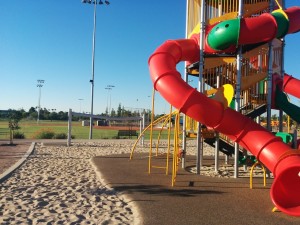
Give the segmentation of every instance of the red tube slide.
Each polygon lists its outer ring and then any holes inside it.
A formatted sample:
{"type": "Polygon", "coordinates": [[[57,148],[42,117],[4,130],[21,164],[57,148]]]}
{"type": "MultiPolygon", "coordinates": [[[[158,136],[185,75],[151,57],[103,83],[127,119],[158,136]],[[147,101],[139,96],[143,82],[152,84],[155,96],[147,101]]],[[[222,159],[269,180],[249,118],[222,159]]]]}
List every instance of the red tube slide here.
{"type": "Polygon", "coordinates": [[[283,91],[288,93],[289,94],[293,95],[295,97],[300,98],[300,91],[299,86],[300,88],[300,80],[297,79],[287,74],[284,75],[283,84],[283,91]]]}
{"type": "Polygon", "coordinates": [[[182,112],[194,119],[226,135],[247,149],[272,171],[275,177],[271,190],[271,199],[278,209],[287,214],[300,217],[300,155],[267,130],[243,115],[229,108],[224,109],[222,104],[212,99],[206,97],[204,94],[200,93],[183,81],[180,74],[176,69],[176,64],[181,61],[194,61],[199,56],[199,48],[196,39],[185,39],[174,41],[167,41],[157,49],[149,59],[149,68],[154,87],[167,101],[182,112]]]}
{"type": "Polygon", "coordinates": [[[241,20],[239,38],[238,43],[242,45],[245,44],[250,44],[263,42],[267,42],[271,40],[276,37],[277,29],[277,24],[275,19],[271,14],[265,13],[258,17],[245,18],[241,20]]]}
{"type": "Polygon", "coordinates": [[[288,34],[291,34],[300,31],[300,17],[299,15],[300,7],[292,7],[285,10],[285,12],[289,19],[289,23],[288,34]]]}
{"type": "Polygon", "coordinates": [[[288,34],[296,32],[300,30],[300,7],[292,7],[284,11],[282,10],[276,10],[271,13],[264,13],[259,16],[255,17],[251,17],[239,19],[237,18],[224,21],[215,24],[211,26],[209,30],[206,30],[207,35],[206,40],[205,52],[213,53],[212,49],[215,51],[232,52],[232,48],[236,48],[237,45],[245,45],[250,44],[263,43],[268,42],[275,38],[281,38],[288,34]]]}
{"type": "MultiPolygon", "coordinates": [[[[282,25],[278,24],[278,21],[276,21],[275,17],[268,13],[265,13],[257,17],[242,18],[241,23],[238,44],[242,45],[245,44],[250,44],[263,42],[267,42],[275,38],[278,31],[278,29],[285,29],[282,25]]],[[[288,25],[287,34],[298,32],[300,29],[300,7],[292,7],[284,10],[288,18],[288,25]]]]}

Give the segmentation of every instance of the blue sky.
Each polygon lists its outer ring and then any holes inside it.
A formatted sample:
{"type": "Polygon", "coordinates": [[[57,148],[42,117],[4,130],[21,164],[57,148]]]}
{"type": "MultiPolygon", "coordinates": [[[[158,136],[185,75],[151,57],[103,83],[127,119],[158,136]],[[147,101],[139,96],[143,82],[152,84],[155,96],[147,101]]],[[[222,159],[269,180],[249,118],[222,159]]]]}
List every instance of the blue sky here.
{"type": "MultiPolygon", "coordinates": [[[[27,110],[32,106],[38,106],[38,96],[37,79],[44,79],[45,83],[42,88],[41,103],[42,108],[66,111],[70,108],[74,111],[81,111],[90,112],[91,92],[91,86],[89,80],[91,80],[93,15],[93,5],[84,4],[79,0],[61,1],[57,0],[45,1],[40,0],[32,1],[2,1],[0,3],[0,74],[1,80],[0,109],[23,109],[27,110]]],[[[97,25],[95,59],[95,79],[94,110],[95,114],[104,112],[111,98],[111,107],[116,109],[120,102],[123,107],[134,108],[151,108],[152,83],[150,79],[147,61],[149,57],[157,47],[167,40],[185,38],[185,1],[158,0],[146,1],[121,1],[111,0],[110,6],[103,5],[97,6],[97,25]],[[109,92],[105,88],[108,84],[116,86],[109,92]]],[[[300,69],[298,59],[300,55],[299,34],[288,35],[286,39],[286,49],[285,68],[286,72],[300,79],[300,69]]],[[[156,113],[167,112],[169,107],[167,103],[157,95],[156,102],[156,113]]],[[[298,0],[287,1],[287,6],[300,5],[298,0]]],[[[183,73],[183,68],[179,67],[179,71],[183,73]]]]}

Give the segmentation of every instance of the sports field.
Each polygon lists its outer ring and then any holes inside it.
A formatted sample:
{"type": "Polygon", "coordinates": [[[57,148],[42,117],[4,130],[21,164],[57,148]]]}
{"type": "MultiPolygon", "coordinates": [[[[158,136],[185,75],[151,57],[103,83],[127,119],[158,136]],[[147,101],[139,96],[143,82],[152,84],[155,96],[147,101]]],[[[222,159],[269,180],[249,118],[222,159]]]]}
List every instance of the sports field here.
{"type": "MultiPolygon", "coordinates": [[[[37,139],[39,134],[42,132],[53,132],[56,134],[67,134],[68,130],[68,121],[42,121],[42,120],[37,123],[37,121],[29,120],[23,120],[19,122],[20,129],[16,132],[24,133],[25,139],[37,139]]],[[[140,127],[124,126],[120,127],[102,126],[93,126],[93,139],[118,139],[117,135],[119,130],[137,130],[138,134],[140,134],[140,127]]],[[[72,137],[76,139],[88,139],[89,135],[90,127],[88,126],[82,126],[82,121],[72,121],[72,137]]],[[[9,134],[8,121],[0,120],[0,139],[9,139],[9,134]]],[[[168,133],[165,129],[161,134],[161,138],[163,139],[167,138],[168,133]]],[[[150,130],[147,130],[144,134],[145,139],[149,139],[150,134],[150,130]]],[[[156,129],[153,131],[153,135],[156,136],[160,133],[160,129],[156,129]]],[[[121,138],[126,138],[125,136],[121,138]]],[[[136,138],[135,136],[131,138],[136,138]]]]}

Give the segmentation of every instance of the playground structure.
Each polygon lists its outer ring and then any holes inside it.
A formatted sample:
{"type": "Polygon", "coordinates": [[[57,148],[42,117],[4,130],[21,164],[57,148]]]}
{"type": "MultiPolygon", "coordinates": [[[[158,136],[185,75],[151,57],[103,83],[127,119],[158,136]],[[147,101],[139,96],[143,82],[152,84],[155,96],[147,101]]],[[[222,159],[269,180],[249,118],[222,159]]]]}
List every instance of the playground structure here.
{"type": "MultiPolygon", "coordinates": [[[[187,35],[186,39],[168,41],[158,47],[149,59],[150,74],[155,88],[166,100],[180,112],[198,122],[198,128],[197,138],[202,139],[200,127],[204,126],[220,134],[220,140],[234,144],[235,167],[237,164],[240,148],[247,149],[265,166],[272,172],[275,178],[271,190],[271,198],[274,204],[280,211],[293,216],[300,216],[300,152],[283,142],[281,138],[276,136],[270,132],[271,116],[271,109],[279,109],[282,118],[282,110],[296,121],[300,120],[299,114],[300,108],[289,102],[285,92],[300,99],[300,93],[299,89],[300,81],[284,73],[284,35],[300,32],[300,7],[292,7],[283,11],[281,1],[265,0],[249,0],[245,1],[229,0],[216,1],[212,0],[189,0],[187,6],[188,10],[187,35]],[[209,98],[216,95],[216,90],[222,90],[223,84],[231,84],[235,91],[234,101],[223,98],[220,103],[220,98],[209,98]],[[176,65],[181,61],[185,61],[187,66],[187,73],[184,80],[176,69],[176,65]],[[187,80],[188,75],[199,77],[199,86],[198,91],[188,85],[187,80]],[[267,130],[257,123],[259,116],[267,112],[267,130]]],[[[201,162],[201,154],[198,153],[197,160],[201,162]]]]}

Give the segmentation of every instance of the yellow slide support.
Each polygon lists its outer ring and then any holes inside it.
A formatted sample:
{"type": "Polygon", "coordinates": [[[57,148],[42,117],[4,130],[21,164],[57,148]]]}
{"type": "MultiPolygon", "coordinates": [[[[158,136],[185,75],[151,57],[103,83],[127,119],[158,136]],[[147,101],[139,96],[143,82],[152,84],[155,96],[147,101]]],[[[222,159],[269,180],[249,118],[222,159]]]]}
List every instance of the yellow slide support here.
{"type": "Polygon", "coordinates": [[[254,168],[258,165],[261,165],[263,172],[263,177],[264,187],[266,187],[266,170],[264,166],[258,161],[254,163],[251,168],[250,173],[250,189],[253,189],[253,172],[254,168]]]}

